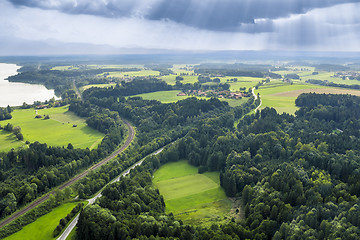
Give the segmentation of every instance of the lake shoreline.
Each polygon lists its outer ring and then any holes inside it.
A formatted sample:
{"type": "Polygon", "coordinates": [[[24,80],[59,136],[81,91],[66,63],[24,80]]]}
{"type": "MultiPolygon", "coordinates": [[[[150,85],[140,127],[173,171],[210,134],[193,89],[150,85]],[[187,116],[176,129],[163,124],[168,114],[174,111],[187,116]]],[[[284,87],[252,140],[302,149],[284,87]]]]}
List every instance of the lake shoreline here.
{"type": "Polygon", "coordinates": [[[7,79],[8,77],[16,75],[21,67],[16,64],[0,63],[0,107],[5,107],[9,105],[13,107],[17,106],[21,106],[24,102],[28,104],[32,104],[36,101],[40,101],[43,102],[52,98],[58,99],[55,94],[53,90],[46,89],[46,87],[42,85],[38,84],[23,83],[17,82],[9,82],[7,79]]]}

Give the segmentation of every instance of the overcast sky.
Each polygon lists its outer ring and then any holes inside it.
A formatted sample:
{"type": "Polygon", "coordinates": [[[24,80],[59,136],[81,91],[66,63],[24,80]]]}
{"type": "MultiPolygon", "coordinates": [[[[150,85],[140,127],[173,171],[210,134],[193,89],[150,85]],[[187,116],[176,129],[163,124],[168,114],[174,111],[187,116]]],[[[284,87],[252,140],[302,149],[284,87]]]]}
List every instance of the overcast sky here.
{"type": "Polygon", "coordinates": [[[115,53],[120,53],[126,49],[202,50],[268,50],[323,51],[360,51],[360,0],[0,0],[0,55],[18,55],[64,53],[115,53]]]}

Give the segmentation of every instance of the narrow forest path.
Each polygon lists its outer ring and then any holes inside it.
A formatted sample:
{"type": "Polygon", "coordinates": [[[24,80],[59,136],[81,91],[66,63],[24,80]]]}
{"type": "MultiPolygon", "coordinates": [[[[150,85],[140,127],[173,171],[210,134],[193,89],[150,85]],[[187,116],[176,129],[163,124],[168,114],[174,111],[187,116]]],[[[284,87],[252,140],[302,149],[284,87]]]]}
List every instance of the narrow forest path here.
{"type": "MultiPolygon", "coordinates": [[[[259,105],[256,107],[254,111],[255,111],[255,113],[258,111],[262,104],[262,99],[261,99],[259,94],[260,101],[259,105]]],[[[256,100],[258,99],[258,95],[255,94],[255,87],[252,88],[252,93],[254,97],[255,101],[256,100]]]]}

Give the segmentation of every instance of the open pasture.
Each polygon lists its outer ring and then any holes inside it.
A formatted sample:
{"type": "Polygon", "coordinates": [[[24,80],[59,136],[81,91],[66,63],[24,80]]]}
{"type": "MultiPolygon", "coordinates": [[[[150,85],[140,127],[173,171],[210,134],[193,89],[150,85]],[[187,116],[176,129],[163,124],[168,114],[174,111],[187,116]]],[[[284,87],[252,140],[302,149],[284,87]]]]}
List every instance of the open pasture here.
{"type": "Polygon", "coordinates": [[[300,81],[294,81],[294,84],[284,83],[277,81],[272,81],[270,83],[259,87],[259,89],[255,91],[256,94],[260,93],[262,104],[261,109],[268,107],[272,107],[276,109],[279,113],[286,112],[292,114],[294,114],[297,109],[295,105],[295,101],[298,96],[302,93],[308,93],[313,92],[323,94],[350,94],[358,96],[360,95],[360,91],[348,89],[333,88],[329,87],[310,84],[303,83],[300,81]]]}
{"type": "Polygon", "coordinates": [[[278,113],[286,112],[292,114],[294,114],[297,109],[295,102],[297,95],[291,95],[279,96],[275,94],[279,94],[294,91],[301,91],[305,89],[322,89],[327,87],[308,84],[294,83],[295,84],[284,83],[280,81],[271,81],[271,82],[259,87],[259,89],[255,91],[256,94],[259,93],[262,101],[261,109],[268,107],[272,107],[276,109],[278,113]]]}
{"type": "MultiPolygon", "coordinates": [[[[19,147],[23,146],[26,144],[22,141],[19,141],[15,136],[15,135],[6,131],[2,130],[0,130],[0,152],[5,152],[9,151],[13,148],[15,149],[19,147]]],[[[1,125],[3,123],[1,122],[0,122],[1,125]]]]}
{"type": "MultiPolygon", "coordinates": [[[[15,126],[20,126],[25,141],[46,143],[52,146],[67,146],[69,142],[76,148],[84,148],[88,147],[91,149],[97,146],[105,135],[91,128],[86,124],[86,120],[77,116],[68,110],[68,106],[63,107],[37,110],[33,109],[17,109],[12,113],[13,118],[9,120],[1,121],[0,124],[5,125],[9,122],[15,126]],[[36,120],[35,115],[49,115],[50,119],[44,119],[44,117],[36,120]]],[[[0,143],[10,144],[5,138],[5,141],[0,143]]]]}
{"type": "Polygon", "coordinates": [[[231,202],[227,198],[223,190],[220,186],[219,177],[219,173],[215,172],[200,174],[197,173],[197,168],[188,164],[184,159],[182,161],[167,163],[154,173],[153,183],[159,188],[160,192],[164,197],[166,205],[166,212],[170,213],[171,212],[178,218],[182,220],[186,223],[199,224],[207,225],[216,222],[221,222],[226,221],[226,217],[230,210],[231,206],[231,202]]]}

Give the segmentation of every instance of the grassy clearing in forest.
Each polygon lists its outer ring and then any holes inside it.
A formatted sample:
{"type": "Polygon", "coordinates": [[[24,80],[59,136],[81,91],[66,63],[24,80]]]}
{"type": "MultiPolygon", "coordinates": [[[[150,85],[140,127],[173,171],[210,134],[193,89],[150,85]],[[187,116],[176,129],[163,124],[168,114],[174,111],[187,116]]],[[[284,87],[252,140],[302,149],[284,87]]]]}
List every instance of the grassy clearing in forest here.
{"type": "Polygon", "coordinates": [[[154,173],[153,183],[159,188],[160,192],[164,197],[166,205],[166,212],[168,213],[172,212],[176,217],[189,224],[197,224],[210,225],[215,222],[221,223],[227,221],[226,219],[231,207],[231,203],[226,196],[223,190],[220,186],[219,173],[217,172],[212,172],[201,174],[197,173],[197,168],[188,164],[187,160],[182,160],[182,161],[167,163],[154,173]]]}
{"type": "MultiPolygon", "coordinates": [[[[36,240],[40,239],[44,240],[51,239],[55,239],[52,234],[57,225],[58,225],[61,218],[65,218],[71,211],[79,202],[69,202],[71,203],[66,203],[54,209],[49,213],[45,215],[40,217],[35,221],[23,227],[23,229],[4,239],[7,240],[21,240],[25,239],[30,240],[36,240]]],[[[83,203],[86,204],[86,202],[83,203]]]]}
{"type": "MultiPolygon", "coordinates": [[[[27,141],[33,142],[38,141],[53,146],[67,146],[69,142],[76,148],[84,148],[89,147],[89,148],[97,146],[97,144],[93,145],[95,142],[100,143],[100,141],[105,135],[91,128],[86,124],[86,120],[77,116],[68,110],[68,106],[38,110],[32,109],[16,109],[12,114],[13,118],[10,120],[0,121],[0,125],[4,126],[9,122],[15,126],[21,126],[21,131],[24,137],[24,142],[27,141]],[[36,120],[35,115],[49,115],[50,119],[45,120],[44,117],[36,120]],[[73,125],[77,125],[77,127],[73,127],[73,125]]],[[[0,137],[0,145],[9,144],[14,140],[0,137]]],[[[20,144],[14,142],[14,147],[16,147],[20,144]]]]}
{"type": "MultiPolygon", "coordinates": [[[[0,130],[0,152],[10,151],[12,148],[16,148],[20,147],[24,145],[24,142],[18,140],[15,136],[15,135],[4,130],[0,130]]],[[[1,125],[3,123],[1,122],[0,122],[1,125]]]]}

